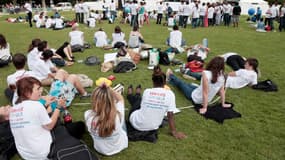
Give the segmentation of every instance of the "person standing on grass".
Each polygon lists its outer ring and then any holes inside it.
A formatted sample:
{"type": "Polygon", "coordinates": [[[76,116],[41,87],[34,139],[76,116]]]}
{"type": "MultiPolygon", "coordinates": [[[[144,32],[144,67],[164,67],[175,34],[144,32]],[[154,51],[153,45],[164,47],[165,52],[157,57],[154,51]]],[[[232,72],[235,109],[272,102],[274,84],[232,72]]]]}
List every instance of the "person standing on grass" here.
{"type": "Polygon", "coordinates": [[[280,20],[279,31],[282,32],[282,30],[285,30],[285,3],[284,1],[283,5],[280,6],[280,20]]]}
{"type": "Polygon", "coordinates": [[[110,86],[111,81],[106,79],[102,81],[97,80],[96,83],[97,87],[94,90],[91,97],[91,109],[86,111],[84,115],[85,122],[89,132],[93,140],[95,150],[102,154],[107,155],[112,155],[116,154],[120,152],[128,147],[128,139],[126,131],[124,128],[125,124],[125,108],[124,99],[120,93],[114,91],[110,86]]]}
{"type": "Polygon", "coordinates": [[[28,15],[29,26],[32,27],[32,7],[30,3],[28,2],[26,2],[24,6],[24,8],[26,9],[27,17],[28,15]]]}
{"type": "Polygon", "coordinates": [[[162,3],[163,2],[159,2],[159,4],[157,6],[157,19],[156,24],[161,24],[162,19],[163,17],[164,7],[162,3]]]}
{"type": "Polygon", "coordinates": [[[132,86],[129,86],[127,96],[128,101],[132,105],[129,114],[129,123],[133,129],[139,132],[150,132],[157,131],[162,122],[165,115],[167,112],[168,121],[170,132],[172,136],[178,139],[183,139],[187,137],[183,132],[179,132],[176,130],[174,118],[174,113],[173,113],[176,109],[175,97],[174,93],[170,90],[164,88],[166,83],[165,79],[165,75],[159,67],[155,67],[154,71],[152,76],[153,88],[146,89],[141,97],[141,85],[137,86],[135,95],[133,95],[133,90],[132,86]]]}
{"type": "Polygon", "coordinates": [[[221,97],[222,106],[226,108],[232,107],[231,106],[231,105],[225,103],[225,94],[224,85],[225,81],[224,74],[224,58],[220,57],[214,57],[208,64],[206,68],[202,73],[201,85],[197,86],[192,84],[189,84],[181,80],[173,74],[173,73],[169,68],[167,71],[166,75],[168,82],[172,85],[177,87],[181,90],[188,100],[192,101],[195,104],[202,104],[202,108],[200,108],[199,112],[200,114],[204,114],[207,112],[208,104],[212,101],[214,97],[218,92],[221,97]]]}
{"type": "Polygon", "coordinates": [[[233,20],[233,25],[234,27],[238,27],[239,21],[239,17],[241,12],[241,8],[238,3],[239,2],[236,2],[234,7],[233,10],[233,17],[232,22],[233,20]]]}

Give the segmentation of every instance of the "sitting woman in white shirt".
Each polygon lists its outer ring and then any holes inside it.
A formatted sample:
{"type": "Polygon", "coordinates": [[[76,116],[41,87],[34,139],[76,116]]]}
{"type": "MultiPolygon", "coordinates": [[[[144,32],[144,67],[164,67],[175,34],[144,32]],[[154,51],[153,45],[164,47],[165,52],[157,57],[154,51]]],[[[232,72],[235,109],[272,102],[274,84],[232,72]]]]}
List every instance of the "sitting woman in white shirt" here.
{"type": "Polygon", "coordinates": [[[114,32],[113,34],[112,32],[112,39],[113,39],[112,43],[112,47],[116,47],[116,43],[124,43],[122,44],[126,45],[125,36],[125,34],[124,34],[119,26],[116,26],[114,32]]]}
{"type": "Polygon", "coordinates": [[[94,33],[94,42],[96,47],[103,47],[108,45],[107,35],[105,31],[104,32],[103,28],[99,28],[99,29],[98,31],[94,33]]]}
{"type": "Polygon", "coordinates": [[[9,44],[6,40],[5,36],[1,34],[0,35],[0,67],[4,67],[4,66],[8,65],[11,59],[10,48],[9,44]]]}
{"type": "Polygon", "coordinates": [[[142,34],[139,31],[139,29],[137,25],[136,24],[133,28],[133,29],[130,33],[128,44],[129,47],[131,48],[135,48],[140,47],[141,44],[145,42],[144,41],[142,34]]]}
{"type": "Polygon", "coordinates": [[[186,44],[186,42],[182,37],[182,33],[183,32],[179,31],[179,27],[176,25],[173,26],[173,31],[170,32],[170,35],[166,42],[167,44],[168,45],[173,49],[175,53],[179,53],[181,51],[178,51],[178,48],[180,48],[186,44]]]}
{"type": "Polygon", "coordinates": [[[182,92],[183,92],[187,99],[191,101],[195,104],[202,104],[203,107],[199,110],[200,114],[204,114],[207,112],[208,104],[209,102],[213,100],[214,96],[219,92],[220,96],[221,96],[222,106],[226,108],[231,107],[231,105],[229,104],[225,104],[225,100],[224,81],[225,83],[224,74],[224,59],[221,57],[214,57],[208,64],[206,68],[202,73],[201,85],[197,86],[192,84],[189,84],[177,78],[170,69],[166,72],[167,79],[171,85],[178,87],[182,92]]]}
{"type": "Polygon", "coordinates": [[[227,77],[225,87],[230,88],[237,89],[242,88],[248,85],[252,86],[253,85],[257,84],[258,74],[258,63],[257,59],[253,58],[249,58],[245,61],[244,68],[244,69],[242,68],[235,71],[230,72],[227,77]]]}
{"type": "Polygon", "coordinates": [[[118,93],[113,90],[110,86],[112,82],[110,80],[103,78],[96,81],[97,88],[93,91],[91,101],[91,109],[86,111],[84,115],[86,124],[91,136],[93,140],[95,150],[102,154],[107,155],[113,155],[118,153],[124,149],[128,148],[128,139],[124,125],[125,122],[124,117],[125,108],[124,103],[124,98],[118,93]]]}
{"type": "Polygon", "coordinates": [[[61,18],[55,17],[55,23],[54,30],[59,30],[64,29],[65,25],[64,27],[64,22],[61,18]]]}

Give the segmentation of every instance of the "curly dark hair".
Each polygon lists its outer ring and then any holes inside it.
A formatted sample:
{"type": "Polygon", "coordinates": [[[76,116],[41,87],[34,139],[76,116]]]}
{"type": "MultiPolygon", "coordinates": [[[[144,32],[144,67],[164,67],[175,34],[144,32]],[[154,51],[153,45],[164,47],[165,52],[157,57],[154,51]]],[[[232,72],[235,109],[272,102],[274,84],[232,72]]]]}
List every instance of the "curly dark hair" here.
{"type": "Polygon", "coordinates": [[[163,87],[166,83],[166,76],[164,72],[163,73],[159,65],[158,65],[156,66],[155,66],[153,70],[152,79],[154,87],[163,87]]]}

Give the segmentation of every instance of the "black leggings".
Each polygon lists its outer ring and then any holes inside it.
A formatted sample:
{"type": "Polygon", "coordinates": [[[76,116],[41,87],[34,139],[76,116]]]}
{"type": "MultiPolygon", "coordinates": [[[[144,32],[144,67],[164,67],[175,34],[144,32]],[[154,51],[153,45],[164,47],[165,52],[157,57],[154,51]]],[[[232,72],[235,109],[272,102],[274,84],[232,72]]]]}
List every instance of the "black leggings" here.
{"type": "Polygon", "coordinates": [[[227,59],[226,64],[230,66],[234,71],[236,71],[240,69],[244,69],[245,60],[239,55],[231,55],[233,56],[229,56],[227,59]]]}
{"type": "Polygon", "coordinates": [[[128,119],[127,119],[128,121],[130,117],[133,112],[140,109],[141,105],[140,106],[141,102],[141,96],[140,94],[136,94],[134,95],[131,94],[127,95],[127,98],[130,104],[131,104],[131,108],[129,112],[128,119]]]}

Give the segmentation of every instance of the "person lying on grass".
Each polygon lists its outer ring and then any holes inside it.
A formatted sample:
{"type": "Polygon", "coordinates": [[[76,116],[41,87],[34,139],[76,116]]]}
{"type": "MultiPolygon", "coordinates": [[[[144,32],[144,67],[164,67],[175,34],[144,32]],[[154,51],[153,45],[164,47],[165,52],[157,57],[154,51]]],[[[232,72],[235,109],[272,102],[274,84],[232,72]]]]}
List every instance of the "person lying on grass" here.
{"type": "Polygon", "coordinates": [[[166,74],[167,78],[167,81],[172,85],[177,87],[183,92],[187,99],[191,100],[194,104],[202,104],[203,107],[199,110],[199,114],[203,114],[207,113],[208,103],[212,101],[215,95],[219,92],[220,96],[221,96],[222,106],[226,108],[231,107],[231,105],[225,103],[225,97],[224,84],[225,80],[224,75],[224,59],[220,57],[214,57],[208,64],[206,68],[202,73],[202,76],[201,83],[198,87],[197,85],[189,84],[181,80],[173,74],[173,73],[169,68],[166,74]]]}
{"type": "Polygon", "coordinates": [[[225,61],[234,71],[231,72],[227,74],[227,77],[225,86],[226,88],[230,88],[237,89],[242,88],[248,85],[251,86],[257,84],[258,74],[258,60],[254,58],[250,58],[246,59],[235,53],[227,53],[223,55],[221,55],[222,58],[223,56],[225,61]]]}

